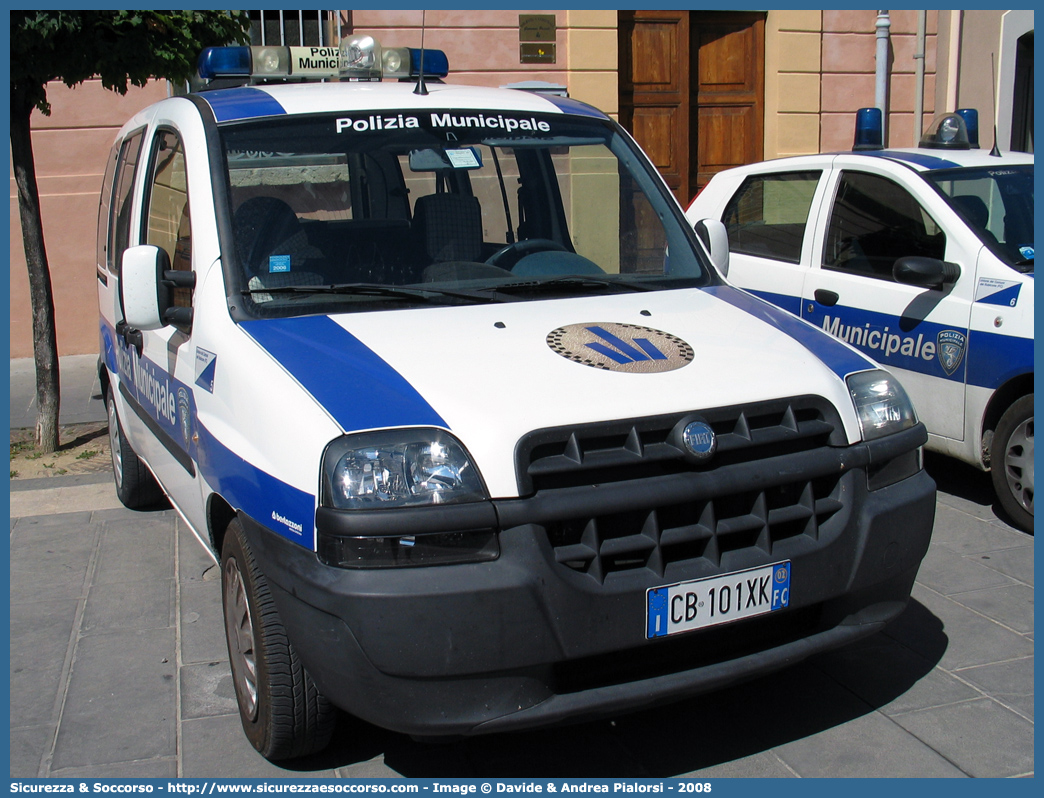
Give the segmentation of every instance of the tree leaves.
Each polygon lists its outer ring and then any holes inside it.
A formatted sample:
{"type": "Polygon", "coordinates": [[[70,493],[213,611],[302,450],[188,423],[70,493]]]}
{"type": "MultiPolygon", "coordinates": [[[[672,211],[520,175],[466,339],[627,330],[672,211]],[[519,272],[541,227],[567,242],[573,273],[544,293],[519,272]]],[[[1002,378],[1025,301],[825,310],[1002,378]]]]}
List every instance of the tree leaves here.
{"type": "Polygon", "coordinates": [[[250,21],[244,12],[204,11],[31,11],[11,11],[11,69],[12,111],[19,104],[39,108],[45,115],[50,111],[46,96],[46,83],[57,79],[71,87],[97,75],[104,87],[125,95],[130,85],[143,86],[151,78],[164,78],[174,81],[186,80],[194,71],[197,55],[205,47],[246,41],[250,21]]]}

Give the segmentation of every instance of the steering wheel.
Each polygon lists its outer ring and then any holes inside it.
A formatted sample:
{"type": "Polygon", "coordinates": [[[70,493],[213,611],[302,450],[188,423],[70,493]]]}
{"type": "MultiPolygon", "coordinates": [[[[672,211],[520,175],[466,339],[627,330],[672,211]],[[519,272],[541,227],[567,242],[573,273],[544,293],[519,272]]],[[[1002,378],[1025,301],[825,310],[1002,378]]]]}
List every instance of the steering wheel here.
{"type": "Polygon", "coordinates": [[[518,241],[503,247],[489,257],[484,263],[509,269],[523,257],[534,252],[543,251],[568,251],[564,246],[553,240],[541,238],[532,238],[518,241]],[[506,260],[506,264],[499,261],[506,260]]]}

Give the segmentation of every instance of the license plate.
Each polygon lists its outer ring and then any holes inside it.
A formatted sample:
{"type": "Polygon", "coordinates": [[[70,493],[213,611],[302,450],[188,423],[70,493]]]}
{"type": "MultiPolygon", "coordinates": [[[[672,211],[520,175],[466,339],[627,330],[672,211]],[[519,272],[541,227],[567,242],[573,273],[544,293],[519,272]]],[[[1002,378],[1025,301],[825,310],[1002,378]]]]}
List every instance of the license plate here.
{"type": "Polygon", "coordinates": [[[789,606],[791,563],[786,561],[775,564],[651,589],[647,590],[647,638],[661,637],[708,627],[765,614],[789,606]]]}

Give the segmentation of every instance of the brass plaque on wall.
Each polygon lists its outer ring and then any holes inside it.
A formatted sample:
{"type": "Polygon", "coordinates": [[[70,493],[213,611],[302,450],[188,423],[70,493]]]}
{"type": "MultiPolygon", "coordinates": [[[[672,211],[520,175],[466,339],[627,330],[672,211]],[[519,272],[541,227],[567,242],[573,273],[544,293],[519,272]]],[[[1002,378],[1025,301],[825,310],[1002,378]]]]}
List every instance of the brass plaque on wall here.
{"type": "Polygon", "coordinates": [[[556,18],[554,14],[531,15],[519,14],[519,42],[556,42],[556,18]]]}
{"type": "Polygon", "coordinates": [[[556,44],[553,42],[546,43],[524,42],[520,44],[520,63],[552,64],[556,63],[556,44]]]}

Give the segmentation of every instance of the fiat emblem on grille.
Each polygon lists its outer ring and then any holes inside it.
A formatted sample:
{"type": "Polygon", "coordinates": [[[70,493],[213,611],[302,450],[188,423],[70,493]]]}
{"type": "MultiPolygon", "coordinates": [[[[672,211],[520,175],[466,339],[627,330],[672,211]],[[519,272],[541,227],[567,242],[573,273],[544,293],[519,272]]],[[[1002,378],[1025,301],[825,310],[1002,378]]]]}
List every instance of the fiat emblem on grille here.
{"type": "Polygon", "coordinates": [[[686,425],[682,433],[682,440],[687,451],[698,461],[704,461],[710,458],[716,451],[717,441],[715,433],[707,423],[702,421],[693,421],[686,425]]]}

